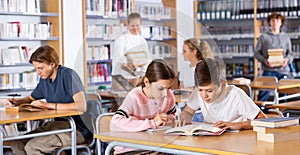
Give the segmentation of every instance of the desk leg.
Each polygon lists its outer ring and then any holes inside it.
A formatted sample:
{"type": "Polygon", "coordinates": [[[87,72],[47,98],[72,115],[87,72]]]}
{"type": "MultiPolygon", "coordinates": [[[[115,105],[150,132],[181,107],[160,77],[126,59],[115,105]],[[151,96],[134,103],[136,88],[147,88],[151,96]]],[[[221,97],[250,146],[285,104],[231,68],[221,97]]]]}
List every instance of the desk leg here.
{"type": "Polygon", "coordinates": [[[66,117],[70,123],[70,126],[72,130],[71,135],[72,143],[71,148],[72,146],[72,155],[76,155],[76,150],[77,152],[76,147],[76,126],[74,120],[73,121],[72,117],[66,117]]]}
{"type": "Polygon", "coordinates": [[[279,104],[279,94],[276,88],[274,91],[274,102],[275,104],[279,104]]]}
{"type": "Polygon", "coordinates": [[[111,152],[115,146],[122,146],[132,148],[140,149],[145,150],[149,150],[166,153],[172,154],[183,155],[209,155],[206,153],[194,152],[190,151],[167,148],[164,148],[160,147],[152,146],[137,144],[122,142],[112,141],[114,142],[109,143],[105,151],[105,155],[110,155],[111,152]]]}
{"type": "Polygon", "coordinates": [[[3,155],[3,150],[4,152],[3,147],[3,131],[0,127],[0,155],[3,155]]]}

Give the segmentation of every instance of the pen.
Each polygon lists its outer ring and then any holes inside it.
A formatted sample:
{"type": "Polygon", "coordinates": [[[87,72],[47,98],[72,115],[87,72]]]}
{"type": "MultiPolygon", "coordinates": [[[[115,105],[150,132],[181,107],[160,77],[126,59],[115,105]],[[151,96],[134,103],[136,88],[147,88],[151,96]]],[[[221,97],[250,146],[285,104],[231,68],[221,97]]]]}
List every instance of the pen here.
{"type": "Polygon", "coordinates": [[[163,113],[163,112],[157,104],[156,100],[154,103],[159,112],[159,113],[163,113]]]}

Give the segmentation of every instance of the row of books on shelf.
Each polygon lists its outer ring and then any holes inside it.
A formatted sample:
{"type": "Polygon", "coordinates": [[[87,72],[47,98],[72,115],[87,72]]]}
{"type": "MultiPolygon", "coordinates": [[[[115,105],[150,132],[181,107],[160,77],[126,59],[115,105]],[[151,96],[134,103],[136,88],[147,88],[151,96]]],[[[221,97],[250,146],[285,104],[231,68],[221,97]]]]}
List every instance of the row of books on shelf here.
{"type": "Polygon", "coordinates": [[[88,63],[88,70],[89,74],[88,81],[90,83],[107,82],[112,80],[111,74],[112,64],[107,62],[108,63],[88,63]]]}
{"type": "Polygon", "coordinates": [[[132,11],[133,5],[133,0],[86,0],[86,14],[89,15],[94,15],[110,17],[116,17],[114,18],[121,17],[127,17],[128,14],[132,11]]]}
{"type": "Polygon", "coordinates": [[[144,26],[141,28],[141,32],[140,32],[143,37],[147,39],[154,40],[159,40],[168,39],[172,38],[171,34],[172,30],[170,26],[144,26]]]}
{"type": "Polygon", "coordinates": [[[0,12],[15,12],[32,13],[40,13],[40,0],[0,0],[0,12]]]}
{"type": "MultiPolygon", "coordinates": [[[[253,57],[254,53],[254,50],[253,45],[220,45],[218,46],[220,53],[219,53],[214,54],[217,56],[226,57],[253,57]]],[[[217,51],[219,50],[214,50],[217,51]]]]}
{"type": "Polygon", "coordinates": [[[0,74],[0,89],[14,89],[21,88],[32,89],[37,85],[39,78],[36,72],[34,71],[27,71],[29,72],[18,73],[0,74]]]}
{"type": "Polygon", "coordinates": [[[159,45],[149,45],[149,49],[150,53],[153,58],[171,58],[172,56],[172,48],[171,46],[158,44],[159,45]]]}
{"type": "Polygon", "coordinates": [[[171,9],[166,7],[164,7],[162,3],[154,3],[136,2],[136,3],[132,0],[86,0],[86,14],[89,15],[94,15],[107,17],[111,18],[115,18],[126,17],[132,12],[138,12],[140,13],[142,18],[146,18],[154,20],[169,19],[171,19],[171,9]]]}
{"type": "MultiPolygon", "coordinates": [[[[235,0],[227,1],[229,0],[226,0],[222,1],[207,1],[198,3],[197,18],[197,20],[201,21],[202,20],[209,20],[230,19],[234,20],[243,19],[253,19],[254,17],[254,5],[253,0],[235,0]]],[[[300,13],[299,0],[290,0],[289,2],[280,0],[269,0],[264,1],[258,1],[257,16],[257,18],[266,18],[272,12],[281,12],[281,14],[285,16],[296,17],[300,15],[300,13]]]]}
{"type": "Polygon", "coordinates": [[[33,23],[27,24],[29,23],[22,23],[19,21],[13,21],[15,22],[0,23],[0,37],[7,37],[30,38],[37,38],[39,39],[48,38],[52,36],[52,24],[49,22],[42,22],[34,24],[33,23]]]}
{"type": "Polygon", "coordinates": [[[109,60],[110,58],[110,44],[105,44],[101,45],[89,45],[86,53],[86,59],[89,60],[109,60]]]}
{"type": "Polygon", "coordinates": [[[13,123],[9,124],[0,125],[0,128],[3,134],[3,136],[7,137],[14,136],[22,135],[28,132],[29,131],[36,129],[40,125],[41,121],[29,121],[31,122],[26,123],[28,122],[13,123]]]}
{"type": "MultiPolygon", "coordinates": [[[[127,28],[122,24],[115,24],[111,25],[103,24],[99,24],[95,25],[87,25],[86,29],[87,33],[86,37],[91,38],[102,38],[106,40],[114,39],[123,33],[127,31],[127,28]]],[[[169,26],[142,26],[141,29],[140,34],[147,39],[156,40],[168,39],[171,38],[171,27],[169,26]]]]}
{"type": "MultiPolygon", "coordinates": [[[[300,28],[299,24],[295,24],[289,23],[289,24],[282,27],[282,31],[286,32],[286,33],[289,37],[293,39],[293,38],[298,39],[300,35],[300,28]]],[[[260,27],[260,32],[266,32],[270,30],[270,27],[266,25],[264,25],[260,27]]]]}
{"type": "Polygon", "coordinates": [[[252,63],[237,64],[239,63],[226,64],[226,73],[227,75],[236,76],[246,75],[253,74],[254,72],[254,66],[252,61],[248,61],[252,63]]]}
{"type": "Polygon", "coordinates": [[[137,2],[136,4],[135,11],[140,13],[141,17],[143,18],[147,18],[151,20],[172,19],[171,18],[171,8],[167,7],[164,7],[162,3],[150,3],[141,2],[137,2]]]}
{"type": "Polygon", "coordinates": [[[86,32],[87,30],[86,37],[91,38],[97,38],[110,39],[114,39],[123,33],[127,31],[127,28],[122,23],[120,24],[116,24],[110,25],[106,24],[88,25],[86,27],[86,32]]]}
{"type": "Polygon", "coordinates": [[[253,129],[257,134],[257,140],[275,143],[284,141],[291,140],[299,139],[300,135],[299,117],[271,117],[269,118],[265,118],[253,120],[251,122],[252,127],[253,125],[253,129]]]}
{"type": "Polygon", "coordinates": [[[7,48],[1,48],[0,51],[0,64],[5,64],[3,65],[9,64],[26,63],[28,63],[28,61],[33,51],[32,49],[27,47],[28,46],[11,46],[7,48]]]}

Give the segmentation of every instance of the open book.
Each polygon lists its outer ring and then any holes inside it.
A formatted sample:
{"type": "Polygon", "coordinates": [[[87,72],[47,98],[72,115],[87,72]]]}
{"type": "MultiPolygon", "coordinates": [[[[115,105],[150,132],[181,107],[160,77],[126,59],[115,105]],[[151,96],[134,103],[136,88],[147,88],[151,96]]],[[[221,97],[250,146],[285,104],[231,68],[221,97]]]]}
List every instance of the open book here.
{"type": "Polygon", "coordinates": [[[165,132],[166,135],[195,135],[193,136],[200,135],[220,135],[226,130],[216,127],[212,124],[200,123],[196,123],[198,124],[193,124],[179,127],[175,127],[167,130],[165,132]]]}
{"type": "Polygon", "coordinates": [[[6,107],[6,111],[11,112],[26,111],[34,112],[46,110],[48,109],[44,107],[42,107],[37,106],[30,104],[25,103],[27,104],[22,104],[18,106],[6,107]]]}

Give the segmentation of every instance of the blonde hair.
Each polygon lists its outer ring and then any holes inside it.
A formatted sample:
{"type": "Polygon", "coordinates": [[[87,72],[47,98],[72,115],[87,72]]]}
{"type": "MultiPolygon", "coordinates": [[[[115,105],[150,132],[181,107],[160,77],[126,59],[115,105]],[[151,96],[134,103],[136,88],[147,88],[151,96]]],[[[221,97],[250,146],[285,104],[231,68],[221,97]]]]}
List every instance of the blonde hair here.
{"type": "Polygon", "coordinates": [[[200,41],[200,39],[196,38],[191,38],[186,40],[185,39],[184,44],[188,46],[190,50],[196,50],[197,52],[196,56],[198,60],[203,60],[207,58],[212,58],[213,60],[214,56],[210,46],[207,41],[200,41]]]}

